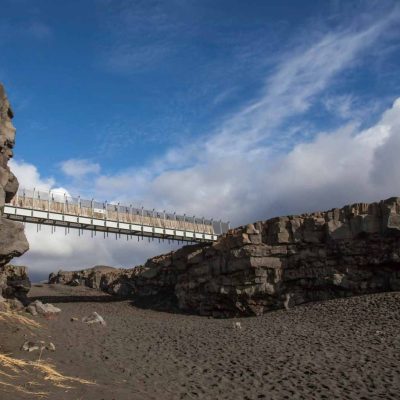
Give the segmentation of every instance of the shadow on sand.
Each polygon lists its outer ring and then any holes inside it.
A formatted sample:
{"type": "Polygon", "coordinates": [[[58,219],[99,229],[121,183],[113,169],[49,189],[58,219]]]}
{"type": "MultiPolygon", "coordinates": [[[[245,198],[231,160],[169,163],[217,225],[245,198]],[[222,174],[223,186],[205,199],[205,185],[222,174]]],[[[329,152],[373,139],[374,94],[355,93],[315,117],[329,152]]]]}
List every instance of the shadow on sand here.
{"type": "Polygon", "coordinates": [[[105,295],[96,295],[92,296],[86,295],[62,295],[58,296],[35,296],[29,297],[29,301],[34,302],[32,301],[38,300],[44,303],[60,303],[81,302],[115,302],[122,301],[126,300],[126,299],[105,295]]]}

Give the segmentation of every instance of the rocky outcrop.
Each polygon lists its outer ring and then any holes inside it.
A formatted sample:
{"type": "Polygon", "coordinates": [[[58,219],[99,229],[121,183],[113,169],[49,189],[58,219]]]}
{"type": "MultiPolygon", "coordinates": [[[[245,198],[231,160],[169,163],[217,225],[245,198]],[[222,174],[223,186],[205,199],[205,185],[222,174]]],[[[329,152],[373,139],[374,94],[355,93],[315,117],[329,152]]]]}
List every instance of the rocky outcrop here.
{"type": "MultiPolygon", "coordinates": [[[[110,270],[98,276],[92,271],[99,288],[113,294],[145,299],[158,298],[158,305],[164,301],[170,307],[174,303],[180,310],[216,316],[257,315],[269,310],[296,305],[307,302],[383,291],[400,290],[400,198],[392,198],[371,204],[359,203],[324,212],[275,218],[231,230],[215,243],[187,246],[177,251],[150,259],[145,265],[129,270],[110,270]]],[[[72,283],[69,273],[61,273],[50,277],[50,282],[72,283]]],[[[90,279],[83,284],[94,287],[90,279]]],[[[88,273],[81,270],[80,276],[88,273]]]]}
{"type": "Polygon", "coordinates": [[[29,278],[27,274],[27,270],[25,266],[20,266],[6,265],[0,269],[0,293],[4,298],[8,299],[15,298],[19,300],[24,304],[28,303],[27,302],[27,295],[30,289],[31,285],[29,278]]]}
{"type": "Polygon", "coordinates": [[[13,157],[13,149],[15,142],[15,129],[12,123],[13,113],[3,87],[0,83],[0,295],[2,294],[6,297],[10,297],[15,295],[25,299],[26,294],[25,291],[28,286],[27,282],[28,278],[24,267],[19,268],[11,266],[5,266],[10,260],[21,255],[27,251],[29,247],[24,231],[23,225],[17,222],[11,221],[3,217],[4,204],[12,199],[18,190],[18,180],[10,170],[7,162],[13,157]],[[22,286],[18,287],[18,283],[23,281],[22,286]]]}

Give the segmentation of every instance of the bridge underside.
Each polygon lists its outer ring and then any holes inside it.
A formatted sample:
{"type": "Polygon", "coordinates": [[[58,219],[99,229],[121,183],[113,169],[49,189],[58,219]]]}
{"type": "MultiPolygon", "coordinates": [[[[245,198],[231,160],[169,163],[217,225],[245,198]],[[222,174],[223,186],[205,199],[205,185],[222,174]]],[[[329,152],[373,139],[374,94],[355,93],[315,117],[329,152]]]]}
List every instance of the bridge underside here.
{"type": "Polygon", "coordinates": [[[43,211],[11,205],[5,205],[4,210],[4,216],[12,220],[40,225],[47,225],[56,229],[56,227],[64,228],[67,234],[71,228],[74,229],[90,231],[92,235],[99,233],[106,235],[112,233],[118,235],[134,236],[145,238],[156,238],[164,240],[168,240],[184,242],[212,242],[217,240],[218,236],[214,233],[198,232],[188,229],[172,229],[165,227],[158,227],[137,223],[132,223],[82,216],[45,211],[43,211]]]}

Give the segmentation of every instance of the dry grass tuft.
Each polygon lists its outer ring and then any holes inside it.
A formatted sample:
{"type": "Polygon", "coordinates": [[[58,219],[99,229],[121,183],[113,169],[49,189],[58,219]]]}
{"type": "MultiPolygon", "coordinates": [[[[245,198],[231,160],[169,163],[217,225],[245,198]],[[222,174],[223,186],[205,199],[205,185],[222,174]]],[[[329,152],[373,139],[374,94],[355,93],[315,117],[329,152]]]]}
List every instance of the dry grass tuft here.
{"type": "MultiPolygon", "coordinates": [[[[43,390],[45,386],[47,391],[52,389],[50,388],[73,389],[76,384],[92,385],[96,383],[90,381],[74,377],[67,376],[57,371],[54,365],[42,360],[33,361],[14,358],[9,355],[0,353],[0,398],[2,393],[10,393],[10,395],[17,393],[28,399],[41,398],[47,397],[51,394],[43,390]]],[[[42,327],[39,323],[30,318],[24,316],[19,313],[8,310],[0,312],[0,324],[4,323],[16,326],[23,326],[29,329],[36,329],[42,327]]]]}
{"type": "Polygon", "coordinates": [[[39,371],[44,377],[44,379],[50,381],[54,386],[64,388],[73,388],[65,385],[68,383],[76,383],[90,385],[94,385],[95,383],[90,381],[79,378],[66,376],[58,372],[53,365],[42,361],[38,361],[34,362],[30,362],[30,365],[35,369],[39,371]]]}
{"type": "Polygon", "coordinates": [[[39,398],[46,397],[49,393],[42,391],[30,389],[33,387],[39,387],[43,385],[45,381],[49,381],[55,388],[69,389],[73,389],[72,384],[79,384],[94,385],[95,383],[90,381],[74,377],[66,376],[57,371],[54,366],[44,361],[33,361],[17,359],[4,354],[0,354],[0,375],[7,378],[8,382],[0,380],[0,387],[3,387],[7,392],[7,389],[39,398]],[[25,374],[27,382],[24,386],[13,383],[14,380],[19,379],[25,374]],[[33,377],[37,380],[30,381],[28,380],[33,377]]]}
{"type": "Polygon", "coordinates": [[[40,324],[37,322],[33,320],[18,313],[11,311],[2,311],[4,312],[0,312],[0,322],[16,323],[30,328],[39,328],[40,324]]]}

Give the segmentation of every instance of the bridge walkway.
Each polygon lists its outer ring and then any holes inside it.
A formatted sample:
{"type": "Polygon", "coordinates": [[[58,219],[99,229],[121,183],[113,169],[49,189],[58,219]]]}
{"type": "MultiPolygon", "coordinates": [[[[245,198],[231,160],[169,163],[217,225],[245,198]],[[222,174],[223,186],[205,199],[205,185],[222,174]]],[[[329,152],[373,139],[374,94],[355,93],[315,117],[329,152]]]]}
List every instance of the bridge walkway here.
{"type": "Polygon", "coordinates": [[[7,218],[23,222],[63,227],[68,231],[72,228],[97,232],[112,233],[181,241],[196,242],[211,242],[217,240],[217,236],[229,230],[229,223],[202,218],[190,217],[173,213],[162,212],[129,206],[105,202],[100,202],[73,197],[55,192],[48,192],[25,189],[20,189],[11,202],[5,205],[4,214],[7,218]]]}

